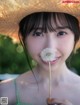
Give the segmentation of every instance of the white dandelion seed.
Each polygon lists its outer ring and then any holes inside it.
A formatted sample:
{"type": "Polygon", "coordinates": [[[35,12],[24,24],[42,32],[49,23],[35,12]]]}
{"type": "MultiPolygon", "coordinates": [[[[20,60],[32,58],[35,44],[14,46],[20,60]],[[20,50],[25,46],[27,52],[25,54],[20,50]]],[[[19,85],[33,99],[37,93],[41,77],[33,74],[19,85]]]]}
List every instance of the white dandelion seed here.
{"type": "Polygon", "coordinates": [[[41,55],[42,60],[47,62],[55,60],[55,51],[54,53],[53,49],[49,48],[44,48],[46,49],[43,49],[40,55],[41,55]]]}

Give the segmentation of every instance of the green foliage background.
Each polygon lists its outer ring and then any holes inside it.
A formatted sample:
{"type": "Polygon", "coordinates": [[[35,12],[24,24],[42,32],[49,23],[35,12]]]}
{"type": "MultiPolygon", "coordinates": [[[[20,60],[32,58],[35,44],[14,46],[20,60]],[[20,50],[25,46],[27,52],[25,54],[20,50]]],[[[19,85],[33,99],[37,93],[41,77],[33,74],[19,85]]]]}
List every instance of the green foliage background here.
{"type": "Polygon", "coordinates": [[[6,36],[0,35],[0,74],[6,73],[10,73],[13,74],[11,73],[20,74],[24,72],[29,70],[31,68],[29,68],[27,60],[25,55],[24,52],[23,48],[20,43],[13,43],[12,39],[6,36]]]}
{"type": "MultiPolygon", "coordinates": [[[[0,74],[8,73],[13,74],[13,73],[16,74],[20,74],[25,72],[29,70],[30,69],[28,65],[28,62],[25,55],[23,48],[20,43],[13,43],[12,39],[6,36],[0,35],[0,74]]],[[[80,75],[80,49],[78,49],[76,54],[73,55],[71,60],[69,64],[69,59],[67,62],[68,65],[72,68],[76,69],[78,74],[80,75]]],[[[35,62],[31,59],[30,60],[32,67],[33,67],[35,66],[35,62]]]]}

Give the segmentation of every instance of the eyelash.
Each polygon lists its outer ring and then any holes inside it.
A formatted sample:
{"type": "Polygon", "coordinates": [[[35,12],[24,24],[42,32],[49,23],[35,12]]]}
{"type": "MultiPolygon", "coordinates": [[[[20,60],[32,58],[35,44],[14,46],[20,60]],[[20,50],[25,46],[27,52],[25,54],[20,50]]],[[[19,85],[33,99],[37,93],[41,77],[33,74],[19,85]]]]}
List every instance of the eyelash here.
{"type": "Polygon", "coordinates": [[[63,36],[69,34],[67,32],[63,31],[59,31],[57,34],[57,36],[63,36]]]}
{"type": "Polygon", "coordinates": [[[33,36],[41,36],[42,35],[43,37],[43,33],[41,32],[36,31],[36,32],[33,33],[33,36]]]}
{"type": "MultiPolygon", "coordinates": [[[[35,31],[37,32],[33,32],[32,36],[38,36],[36,37],[40,36],[43,36],[43,32],[41,32],[35,31]]],[[[67,32],[63,31],[59,31],[57,34],[57,36],[63,36],[69,34],[67,32]]]]}

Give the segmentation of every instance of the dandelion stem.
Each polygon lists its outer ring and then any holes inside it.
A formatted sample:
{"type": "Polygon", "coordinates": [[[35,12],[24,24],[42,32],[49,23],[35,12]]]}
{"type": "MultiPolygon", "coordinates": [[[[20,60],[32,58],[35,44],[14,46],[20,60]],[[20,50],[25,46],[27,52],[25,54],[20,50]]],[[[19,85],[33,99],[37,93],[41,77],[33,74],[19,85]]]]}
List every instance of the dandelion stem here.
{"type": "Polygon", "coordinates": [[[51,65],[49,61],[49,98],[51,98],[51,65]]]}

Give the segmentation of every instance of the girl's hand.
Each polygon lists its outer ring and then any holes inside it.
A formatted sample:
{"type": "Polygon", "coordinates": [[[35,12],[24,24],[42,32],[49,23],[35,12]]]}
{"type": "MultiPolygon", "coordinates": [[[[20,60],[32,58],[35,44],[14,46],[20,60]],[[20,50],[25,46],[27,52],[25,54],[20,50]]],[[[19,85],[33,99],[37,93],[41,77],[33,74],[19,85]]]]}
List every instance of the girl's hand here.
{"type": "Polygon", "coordinates": [[[48,98],[47,101],[47,105],[73,105],[70,101],[66,100],[54,99],[53,98],[51,99],[48,98]]]}

